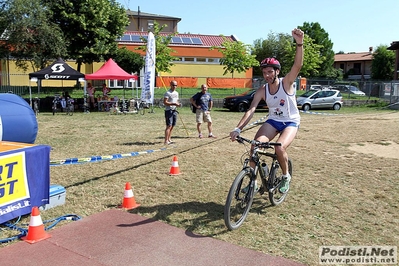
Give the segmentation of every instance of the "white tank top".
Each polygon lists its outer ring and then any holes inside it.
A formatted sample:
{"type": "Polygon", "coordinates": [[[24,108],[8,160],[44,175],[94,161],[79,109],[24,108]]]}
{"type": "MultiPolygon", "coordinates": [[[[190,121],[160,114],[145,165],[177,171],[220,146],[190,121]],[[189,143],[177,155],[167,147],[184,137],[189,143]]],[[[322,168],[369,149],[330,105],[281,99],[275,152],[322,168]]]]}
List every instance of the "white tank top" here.
{"type": "Polygon", "coordinates": [[[293,122],[300,123],[300,116],[296,100],[295,93],[291,95],[287,94],[283,87],[283,80],[281,77],[279,80],[279,87],[276,93],[272,95],[269,91],[269,87],[267,83],[265,86],[266,96],[266,102],[269,109],[269,115],[268,119],[272,119],[279,122],[293,122]]]}

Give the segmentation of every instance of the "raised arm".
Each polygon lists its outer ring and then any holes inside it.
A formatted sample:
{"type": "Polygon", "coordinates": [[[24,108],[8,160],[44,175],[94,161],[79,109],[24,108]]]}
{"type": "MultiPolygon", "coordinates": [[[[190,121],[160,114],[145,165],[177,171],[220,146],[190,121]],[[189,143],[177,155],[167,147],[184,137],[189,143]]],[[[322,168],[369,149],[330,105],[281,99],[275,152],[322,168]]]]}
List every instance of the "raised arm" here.
{"type": "Polygon", "coordinates": [[[292,85],[297,77],[302,67],[303,63],[303,48],[304,34],[302,30],[296,28],[292,30],[292,35],[295,40],[296,44],[296,51],[294,61],[294,63],[290,71],[284,78],[284,87],[286,91],[290,94],[294,93],[294,90],[292,85]]]}

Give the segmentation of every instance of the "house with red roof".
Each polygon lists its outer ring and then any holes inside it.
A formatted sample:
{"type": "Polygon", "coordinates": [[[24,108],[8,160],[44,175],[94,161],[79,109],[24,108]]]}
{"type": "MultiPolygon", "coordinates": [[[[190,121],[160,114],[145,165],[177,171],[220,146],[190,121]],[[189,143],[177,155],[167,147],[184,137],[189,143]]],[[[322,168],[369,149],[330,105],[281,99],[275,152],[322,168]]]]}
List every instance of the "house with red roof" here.
{"type": "MultiPolygon", "coordinates": [[[[252,68],[242,73],[234,73],[234,79],[229,75],[223,75],[224,71],[223,67],[220,63],[220,59],[224,56],[216,49],[209,49],[212,47],[219,46],[226,40],[234,42],[239,40],[233,35],[226,36],[216,35],[181,33],[178,30],[178,24],[181,20],[181,18],[146,13],[142,12],[138,9],[138,11],[127,10],[128,17],[130,22],[126,32],[118,41],[119,48],[125,46],[129,51],[140,52],[144,57],[144,52],[135,49],[145,44],[140,37],[147,38],[147,33],[153,29],[155,20],[160,25],[167,25],[160,34],[169,35],[174,35],[171,40],[169,47],[173,50],[172,56],[176,57],[170,72],[158,72],[157,87],[168,84],[171,79],[175,79],[182,82],[187,86],[199,87],[202,84],[207,82],[209,87],[211,78],[214,86],[219,85],[224,87],[229,86],[224,79],[229,79],[229,83],[231,87],[252,87],[252,68]],[[192,77],[196,80],[194,83],[192,77]]],[[[139,74],[143,77],[143,72],[139,74]]]]}
{"type": "Polygon", "coordinates": [[[355,53],[348,53],[336,54],[334,58],[334,68],[342,70],[344,74],[348,74],[348,79],[367,80],[371,78],[371,64],[373,56],[373,47],[369,47],[369,52],[355,53]]]}
{"type": "Polygon", "coordinates": [[[398,80],[399,72],[399,41],[395,41],[391,43],[390,47],[386,48],[389,50],[394,50],[395,52],[395,60],[394,75],[393,79],[396,80],[398,80]]]}

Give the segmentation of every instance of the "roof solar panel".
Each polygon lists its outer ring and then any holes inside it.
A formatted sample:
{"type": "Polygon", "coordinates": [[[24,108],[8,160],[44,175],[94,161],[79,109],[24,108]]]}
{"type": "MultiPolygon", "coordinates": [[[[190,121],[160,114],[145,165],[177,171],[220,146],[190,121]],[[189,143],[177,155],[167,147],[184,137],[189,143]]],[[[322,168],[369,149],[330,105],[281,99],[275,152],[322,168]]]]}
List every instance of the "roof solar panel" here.
{"type": "Polygon", "coordinates": [[[140,38],[140,36],[136,35],[131,35],[131,40],[134,42],[142,42],[140,38]]]}
{"type": "Polygon", "coordinates": [[[182,41],[180,37],[172,37],[171,43],[182,43],[182,41]]]}
{"type": "Polygon", "coordinates": [[[126,34],[124,35],[119,39],[122,41],[131,41],[130,37],[131,35],[126,34]]]}
{"type": "Polygon", "coordinates": [[[193,43],[196,44],[201,44],[202,46],[202,42],[200,38],[191,38],[193,43]]]}
{"type": "Polygon", "coordinates": [[[191,38],[187,37],[183,37],[181,38],[184,44],[192,44],[191,38]]]}

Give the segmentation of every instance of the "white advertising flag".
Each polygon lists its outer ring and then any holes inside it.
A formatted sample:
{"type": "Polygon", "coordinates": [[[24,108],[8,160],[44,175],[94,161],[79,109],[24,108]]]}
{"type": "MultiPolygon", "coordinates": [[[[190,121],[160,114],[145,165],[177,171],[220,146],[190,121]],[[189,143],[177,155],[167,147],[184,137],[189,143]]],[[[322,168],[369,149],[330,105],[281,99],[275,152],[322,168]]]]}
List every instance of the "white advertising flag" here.
{"type": "Polygon", "coordinates": [[[155,55],[156,49],[155,38],[152,32],[149,32],[147,41],[147,45],[145,61],[144,85],[142,88],[141,96],[141,100],[152,104],[154,99],[154,95],[155,75],[155,55]]]}

